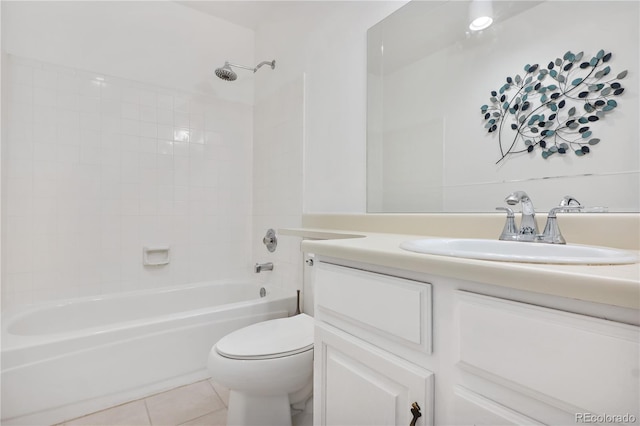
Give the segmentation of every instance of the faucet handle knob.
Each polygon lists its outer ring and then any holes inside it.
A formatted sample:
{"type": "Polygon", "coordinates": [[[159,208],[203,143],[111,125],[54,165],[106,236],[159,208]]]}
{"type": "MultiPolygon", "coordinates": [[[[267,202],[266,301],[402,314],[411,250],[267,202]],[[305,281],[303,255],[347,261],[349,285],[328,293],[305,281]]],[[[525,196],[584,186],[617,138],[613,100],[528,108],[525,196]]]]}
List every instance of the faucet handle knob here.
{"type": "Polygon", "coordinates": [[[579,206],[582,204],[576,199],[570,195],[565,195],[561,201],[560,200],[559,206],[579,206]]]}
{"type": "Polygon", "coordinates": [[[583,207],[585,206],[577,205],[568,205],[564,206],[561,206],[555,207],[549,210],[548,217],[553,218],[555,218],[557,212],[566,212],[579,211],[585,208],[583,207]]]}
{"type": "Polygon", "coordinates": [[[506,207],[496,207],[495,209],[499,211],[506,211],[507,213],[507,218],[511,218],[515,217],[513,209],[506,207]]]}
{"type": "Polygon", "coordinates": [[[507,217],[504,227],[500,236],[498,240],[517,240],[518,235],[518,231],[515,224],[515,217],[514,213],[512,209],[507,207],[496,207],[496,210],[502,211],[506,211],[507,217]]]}

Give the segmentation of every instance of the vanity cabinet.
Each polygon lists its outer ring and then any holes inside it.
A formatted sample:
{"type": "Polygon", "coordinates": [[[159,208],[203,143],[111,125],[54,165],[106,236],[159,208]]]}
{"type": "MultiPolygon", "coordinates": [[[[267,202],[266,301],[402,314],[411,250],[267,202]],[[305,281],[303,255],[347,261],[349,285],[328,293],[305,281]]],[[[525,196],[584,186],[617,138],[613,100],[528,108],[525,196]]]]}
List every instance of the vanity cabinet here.
{"type": "MultiPolygon", "coordinates": [[[[414,400],[421,406],[423,415],[416,425],[557,425],[598,422],[611,424],[640,422],[640,327],[606,318],[618,318],[617,308],[453,279],[346,262],[345,266],[320,261],[315,269],[315,310],[316,324],[314,393],[315,391],[315,425],[409,425],[412,418],[408,409],[414,400]]],[[[639,319],[635,313],[626,311],[621,317],[639,319]]]]}
{"type": "Polygon", "coordinates": [[[431,352],[431,289],[429,284],[323,263],[316,263],[315,309],[314,408],[314,424],[323,426],[372,425],[409,425],[413,417],[411,413],[412,404],[416,403],[422,413],[415,425],[433,425],[434,377],[432,372],[404,358],[407,354],[426,354],[431,352]]]}
{"type": "Polygon", "coordinates": [[[467,292],[455,291],[456,322],[455,327],[456,365],[468,373],[482,377],[567,412],[574,416],[579,413],[638,414],[640,359],[638,327],[592,317],[467,292]]]}

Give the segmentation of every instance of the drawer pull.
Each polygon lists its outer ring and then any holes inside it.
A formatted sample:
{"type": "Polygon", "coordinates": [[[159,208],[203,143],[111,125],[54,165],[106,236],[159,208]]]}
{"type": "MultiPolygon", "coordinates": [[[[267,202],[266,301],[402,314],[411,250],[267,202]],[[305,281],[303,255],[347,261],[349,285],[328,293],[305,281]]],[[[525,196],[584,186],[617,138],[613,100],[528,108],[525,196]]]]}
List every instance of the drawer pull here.
{"type": "Polygon", "coordinates": [[[411,410],[410,410],[413,417],[412,421],[410,422],[410,426],[415,426],[418,419],[418,418],[422,416],[421,412],[419,411],[421,410],[417,402],[413,402],[411,406],[411,410]]]}

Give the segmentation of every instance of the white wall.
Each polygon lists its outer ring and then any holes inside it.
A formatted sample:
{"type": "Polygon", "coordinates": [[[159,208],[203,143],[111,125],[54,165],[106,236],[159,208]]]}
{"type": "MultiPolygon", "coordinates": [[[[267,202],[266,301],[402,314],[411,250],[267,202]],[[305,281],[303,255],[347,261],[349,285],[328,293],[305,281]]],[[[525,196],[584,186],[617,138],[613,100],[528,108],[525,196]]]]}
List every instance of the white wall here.
{"type": "Polygon", "coordinates": [[[282,235],[276,253],[268,253],[261,241],[267,228],[300,227],[302,212],[364,212],[366,192],[365,160],[366,152],[366,33],[368,28],[405,2],[291,2],[286,14],[264,22],[256,32],[256,61],[277,59],[276,69],[256,73],[256,92],[254,138],[253,254],[256,262],[273,261],[275,266],[274,272],[261,274],[258,279],[265,284],[284,287],[291,291],[302,288],[302,258],[299,247],[300,239],[282,235]]]}
{"type": "MultiPolygon", "coordinates": [[[[3,69],[5,62],[5,54],[0,50],[0,235],[2,235],[2,220],[1,215],[3,202],[2,201],[2,196],[4,192],[4,181],[2,177],[4,172],[3,165],[3,142],[5,135],[5,125],[4,127],[5,119],[4,110],[3,106],[4,92],[2,88],[4,84],[4,76],[3,69]]],[[[2,44],[2,4],[0,4],[0,47],[2,44]]],[[[0,244],[0,287],[2,282],[2,244],[0,244]]],[[[0,290],[0,305],[1,307],[2,296],[0,290]]]]}
{"type": "Polygon", "coordinates": [[[9,54],[5,93],[8,138],[2,140],[3,162],[2,244],[3,308],[33,302],[224,278],[246,279],[251,267],[251,197],[252,175],[253,78],[233,86],[212,76],[213,68],[226,60],[253,63],[253,32],[170,2],[3,2],[3,47],[9,54]],[[169,266],[154,268],[142,266],[142,246],[170,245],[172,258],[169,266]]]}
{"type": "Polygon", "coordinates": [[[3,1],[3,49],[8,53],[83,70],[100,72],[105,74],[229,100],[253,103],[253,78],[251,73],[239,73],[239,79],[232,84],[213,77],[215,68],[222,66],[225,60],[236,63],[249,64],[253,62],[254,32],[248,29],[169,1],[3,1]]]}
{"type": "Polygon", "coordinates": [[[256,82],[256,102],[270,96],[281,87],[305,74],[305,103],[303,212],[364,212],[366,207],[366,73],[367,29],[404,4],[406,1],[329,1],[325,2],[298,2],[289,8],[290,15],[264,23],[256,32],[256,58],[276,58],[279,64],[273,77],[264,75],[256,82]]]}

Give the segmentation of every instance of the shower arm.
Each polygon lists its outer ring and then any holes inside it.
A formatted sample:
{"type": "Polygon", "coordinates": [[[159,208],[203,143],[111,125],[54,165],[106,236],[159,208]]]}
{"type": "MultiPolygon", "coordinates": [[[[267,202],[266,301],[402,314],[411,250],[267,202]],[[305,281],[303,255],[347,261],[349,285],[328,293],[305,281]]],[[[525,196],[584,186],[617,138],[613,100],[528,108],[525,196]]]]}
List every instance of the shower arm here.
{"type": "Polygon", "coordinates": [[[265,65],[269,65],[273,70],[275,67],[275,60],[271,61],[264,61],[260,63],[255,67],[254,68],[238,64],[231,63],[227,61],[226,64],[233,67],[240,68],[253,71],[255,73],[261,67],[265,65]]]}

